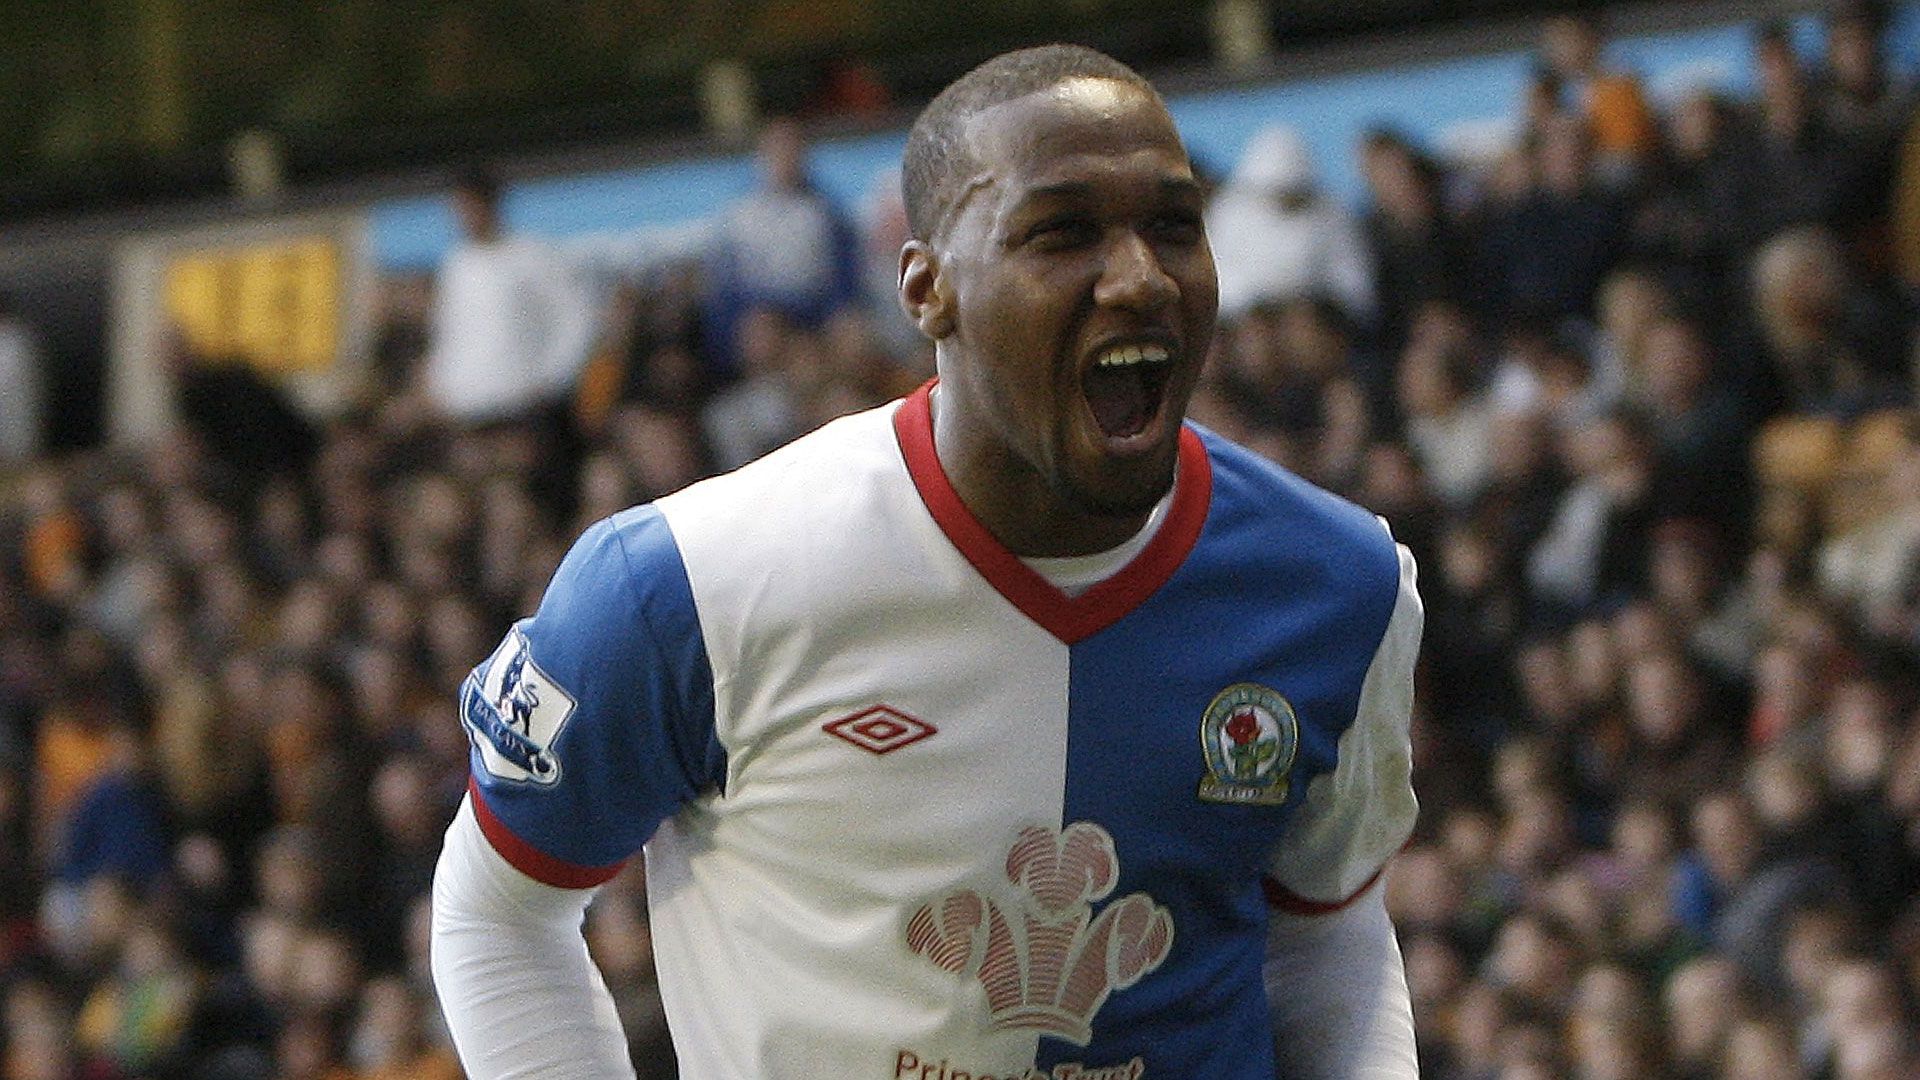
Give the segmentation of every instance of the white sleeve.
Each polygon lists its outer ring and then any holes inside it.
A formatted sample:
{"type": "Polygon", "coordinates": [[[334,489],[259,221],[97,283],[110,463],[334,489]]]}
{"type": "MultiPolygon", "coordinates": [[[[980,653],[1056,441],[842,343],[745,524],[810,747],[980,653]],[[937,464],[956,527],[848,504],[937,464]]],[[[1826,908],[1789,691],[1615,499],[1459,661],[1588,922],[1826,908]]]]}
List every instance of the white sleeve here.
{"type": "Polygon", "coordinates": [[[1418,810],[1411,782],[1411,720],[1414,674],[1423,627],[1423,611],[1416,584],[1416,568],[1409,550],[1399,546],[1399,592],[1391,616],[1364,677],[1355,718],[1337,742],[1335,768],[1314,778],[1269,868],[1277,905],[1299,914],[1336,909],[1366,887],[1412,834],[1418,810]]]}
{"type": "Polygon", "coordinates": [[[581,927],[593,891],[563,889],[537,882],[512,867],[492,847],[480,829],[468,796],[447,833],[433,883],[431,964],[435,985],[463,1067],[472,1080],[605,1078],[634,1076],[612,997],[587,950],[581,927]]]}
{"type": "Polygon", "coordinates": [[[1278,1075],[1293,1080],[1417,1080],[1418,1067],[1411,1007],[1402,959],[1384,903],[1382,886],[1377,882],[1345,906],[1330,914],[1301,915],[1272,911],[1263,973],[1275,1035],[1278,1075]]]}

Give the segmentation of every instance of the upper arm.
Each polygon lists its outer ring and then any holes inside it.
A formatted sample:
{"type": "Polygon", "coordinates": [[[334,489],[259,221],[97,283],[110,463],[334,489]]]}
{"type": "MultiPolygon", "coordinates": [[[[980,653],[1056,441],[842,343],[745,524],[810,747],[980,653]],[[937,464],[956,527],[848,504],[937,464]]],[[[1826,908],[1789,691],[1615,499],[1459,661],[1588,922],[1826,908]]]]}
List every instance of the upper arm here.
{"type": "Polygon", "coordinates": [[[670,532],[658,511],[646,506],[603,521],[584,533],[559,567],[535,615],[516,624],[461,688],[461,713],[472,747],[470,762],[476,816],[493,847],[528,876],[557,886],[584,887],[606,880],[677,807],[718,783],[725,762],[713,730],[711,673],[686,577],[670,532]]]}

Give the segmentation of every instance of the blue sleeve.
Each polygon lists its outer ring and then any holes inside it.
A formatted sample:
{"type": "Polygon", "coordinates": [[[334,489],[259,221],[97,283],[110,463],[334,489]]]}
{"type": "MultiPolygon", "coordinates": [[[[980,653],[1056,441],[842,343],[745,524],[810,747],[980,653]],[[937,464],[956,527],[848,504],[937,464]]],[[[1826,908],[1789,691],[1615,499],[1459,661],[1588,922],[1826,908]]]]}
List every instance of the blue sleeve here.
{"type": "Polygon", "coordinates": [[[726,760],[714,734],[711,672],[686,572],[665,520],[654,507],[641,507],[614,516],[588,529],[561,563],[535,615],[516,624],[462,686],[460,711],[470,742],[471,787],[477,818],[495,849],[529,877],[562,887],[587,887],[608,879],[676,808],[722,781],[726,760]]]}

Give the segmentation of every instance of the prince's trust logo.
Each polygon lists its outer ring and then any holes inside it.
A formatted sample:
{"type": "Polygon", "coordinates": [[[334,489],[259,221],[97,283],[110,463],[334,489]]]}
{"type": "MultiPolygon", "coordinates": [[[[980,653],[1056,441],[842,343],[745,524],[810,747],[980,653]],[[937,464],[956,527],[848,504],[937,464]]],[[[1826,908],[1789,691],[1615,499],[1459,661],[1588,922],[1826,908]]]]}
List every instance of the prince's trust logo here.
{"type": "Polygon", "coordinates": [[[1255,683],[1238,683],[1218,693],[1205,710],[1200,725],[1200,738],[1206,774],[1199,783],[1198,798],[1210,802],[1249,805],[1276,805],[1285,802],[1290,789],[1289,775],[1298,748],[1299,724],[1291,704],[1277,692],[1255,683]]]}
{"type": "Polygon", "coordinates": [[[992,1074],[971,1072],[963,1068],[954,1068],[946,1058],[924,1062],[914,1050],[902,1050],[896,1056],[894,1080],[1142,1080],[1145,1068],[1144,1058],[1136,1056],[1124,1064],[1108,1067],[1091,1068],[1079,1063],[1066,1062],[1055,1065],[1050,1071],[1031,1066],[1018,1072],[992,1074]]]}
{"type": "MultiPolygon", "coordinates": [[[[1095,917],[1091,904],[1109,895],[1118,878],[1118,859],[1111,834],[1092,822],[1076,822],[1059,831],[1037,826],[1022,830],[1007,857],[1004,872],[1016,891],[1011,903],[997,902],[967,889],[920,907],[909,921],[905,937],[910,948],[947,971],[976,978],[985,991],[994,1029],[1033,1029],[1083,1047],[1092,1039],[1091,1020],[1113,990],[1128,988],[1161,965],[1170,951],[1175,927],[1167,910],[1144,893],[1133,893],[1107,906],[1095,917]]],[[[1107,1070],[1080,1068],[1075,1077],[1106,1080],[1107,1070]]]]}

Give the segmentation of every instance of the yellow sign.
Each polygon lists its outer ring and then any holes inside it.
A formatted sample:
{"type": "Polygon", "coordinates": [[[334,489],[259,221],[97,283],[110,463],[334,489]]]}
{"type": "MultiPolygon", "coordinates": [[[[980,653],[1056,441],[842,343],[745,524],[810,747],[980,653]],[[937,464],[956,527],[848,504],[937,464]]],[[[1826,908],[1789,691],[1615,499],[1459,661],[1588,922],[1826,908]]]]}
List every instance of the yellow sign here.
{"type": "Polygon", "coordinates": [[[167,316],[193,355],[210,360],[241,358],[271,376],[324,370],[334,364],[339,345],[343,270],[339,244],[331,237],[306,235],[280,238],[245,245],[205,248],[180,254],[169,261],[164,274],[164,302],[167,316]]]}

